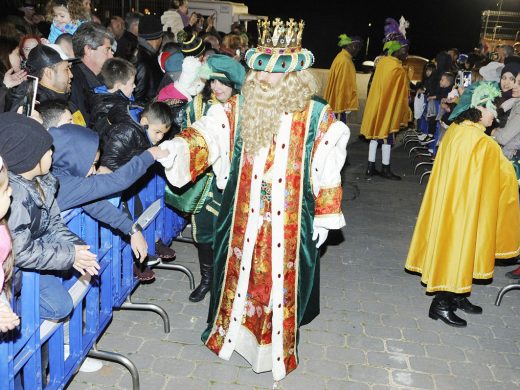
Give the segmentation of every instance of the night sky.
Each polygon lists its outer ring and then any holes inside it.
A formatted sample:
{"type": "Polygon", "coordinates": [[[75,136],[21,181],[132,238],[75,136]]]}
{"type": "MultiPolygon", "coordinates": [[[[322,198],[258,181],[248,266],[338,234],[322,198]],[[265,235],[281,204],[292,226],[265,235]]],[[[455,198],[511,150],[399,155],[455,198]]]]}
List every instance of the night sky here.
{"type": "MultiPolygon", "coordinates": [[[[478,45],[481,21],[481,12],[486,9],[497,10],[497,0],[438,0],[366,1],[315,1],[313,7],[302,7],[303,1],[289,0],[282,1],[264,0],[240,0],[249,7],[249,13],[273,17],[278,16],[284,19],[291,17],[304,20],[306,24],[303,37],[303,46],[313,52],[316,58],[315,67],[328,68],[339,50],[336,37],[342,33],[361,36],[365,39],[370,36],[368,59],[372,59],[379,54],[382,46],[384,19],[391,16],[398,21],[402,14],[411,24],[406,33],[411,42],[410,54],[418,55],[429,58],[434,58],[437,52],[456,46],[462,52],[467,52],[478,45]],[[372,27],[367,27],[370,22],[372,27]]],[[[503,0],[502,10],[520,12],[520,0],[503,0]]],[[[364,51],[359,55],[358,62],[364,61],[364,51]]]]}

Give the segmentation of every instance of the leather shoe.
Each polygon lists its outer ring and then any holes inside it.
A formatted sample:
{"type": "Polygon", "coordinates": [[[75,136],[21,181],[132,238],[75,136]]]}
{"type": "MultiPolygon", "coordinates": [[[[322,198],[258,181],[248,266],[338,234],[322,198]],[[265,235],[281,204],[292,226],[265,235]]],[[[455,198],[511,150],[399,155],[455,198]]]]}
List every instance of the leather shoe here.
{"type": "Polygon", "coordinates": [[[429,317],[435,320],[440,319],[448,325],[455,327],[467,327],[467,322],[463,319],[459,317],[454,313],[452,304],[444,300],[439,300],[434,298],[430,307],[429,312],[429,317]]]}
{"type": "Polygon", "coordinates": [[[467,297],[463,296],[458,296],[454,298],[453,297],[454,306],[458,309],[460,309],[465,312],[471,314],[482,314],[482,307],[473,304],[469,301],[467,297]]]}
{"type": "Polygon", "coordinates": [[[519,267],[514,270],[506,273],[505,276],[511,279],[516,279],[514,280],[520,279],[520,267],[519,267]]]}

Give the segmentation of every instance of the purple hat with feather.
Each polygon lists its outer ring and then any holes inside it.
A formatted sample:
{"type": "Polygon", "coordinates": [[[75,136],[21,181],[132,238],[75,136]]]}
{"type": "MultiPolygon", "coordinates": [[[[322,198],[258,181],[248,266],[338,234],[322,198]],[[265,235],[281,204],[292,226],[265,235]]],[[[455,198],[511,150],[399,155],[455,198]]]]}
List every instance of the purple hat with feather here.
{"type": "Polygon", "coordinates": [[[398,23],[394,18],[387,18],[385,21],[384,32],[385,36],[383,40],[384,45],[383,50],[387,51],[390,55],[394,52],[400,49],[401,47],[409,45],[409,41],[406,37],[406,30],[409,26],[409,23],[402,15],[398,23]]]}

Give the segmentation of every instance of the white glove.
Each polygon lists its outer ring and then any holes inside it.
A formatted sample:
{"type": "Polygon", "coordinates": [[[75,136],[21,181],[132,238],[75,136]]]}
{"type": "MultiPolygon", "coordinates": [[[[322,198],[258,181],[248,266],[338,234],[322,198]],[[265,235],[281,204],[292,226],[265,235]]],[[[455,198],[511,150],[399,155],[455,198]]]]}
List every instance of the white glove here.
{"type": "Polygon", "coordinates": [[[162,143],[158,145],[158,147],[164,150],[168,150],[169,151],[169,155],[165,158],[157,159],[158,162],[162,164],[165,168],[166,169],[170,169],[173,165],[177,156],[177,155],[173,142],[173,140],[169,140],[162,143]]]}
{"type": "Polygon", "coordinates": [[[316,242],[317,239],[316,248],[320,248],[322,245],[326,240],[328,236],[329,229],[328,229],[322,227],[314,226],[313,231],[313,235],[312,240],[316,242]]]}
{"type": "Polygon", "coordinates": [[[199,70],[202,65],[200,61],[195,57],[189,56],[184,58],[182,66],[182,70],[181,74],[179,78],[174,84],[177,89],[186,96],[190,95],[194,97],[197,93],[197,86],[201,83],[199,76],[199,70]]]}

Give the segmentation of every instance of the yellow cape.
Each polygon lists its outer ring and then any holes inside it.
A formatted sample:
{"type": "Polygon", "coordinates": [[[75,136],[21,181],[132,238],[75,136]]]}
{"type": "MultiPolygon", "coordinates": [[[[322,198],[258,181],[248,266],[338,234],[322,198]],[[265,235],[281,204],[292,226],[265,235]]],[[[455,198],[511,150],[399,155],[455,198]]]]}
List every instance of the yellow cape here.
{"type": "Polygon", "coordinates": [[[328,81],[324,96],[335,113],[341,113],[347,111],[357,111],[359,107],[357,92],[356,75],[356,70],[352,60],[351,54],[346,50],[342,49],[335,58],[330,68],[328,81]]]}
{"type": "Polygon", "coordinates": [[[407,71],[404,69],[400,60],[391,56],[385,56],[378,61],[372,83],[370,88],[361,126],[361,133],[368,139],[383,139],[387,138],[389,134],[399,131],[401,125],[407,125],[411,118],[411,111],[408,104],[409,90],[409,81],[407,71]]]}
{"type": "Polygon", "coordinates": [[[509,258],[517,256],[520,251],[520,215],[518,186],[512,164],[504,157],[498,144],[484,133],[485,127],[468,121],[458,124],[451,124],[442,140],[424,196],[407,259],[405,269],[423,274],[421,280],[426,286],[427,292],[442,291],[462,293],[471,291],[472,279],[490,279],[493,275],[495,258],[509,258]]]}

